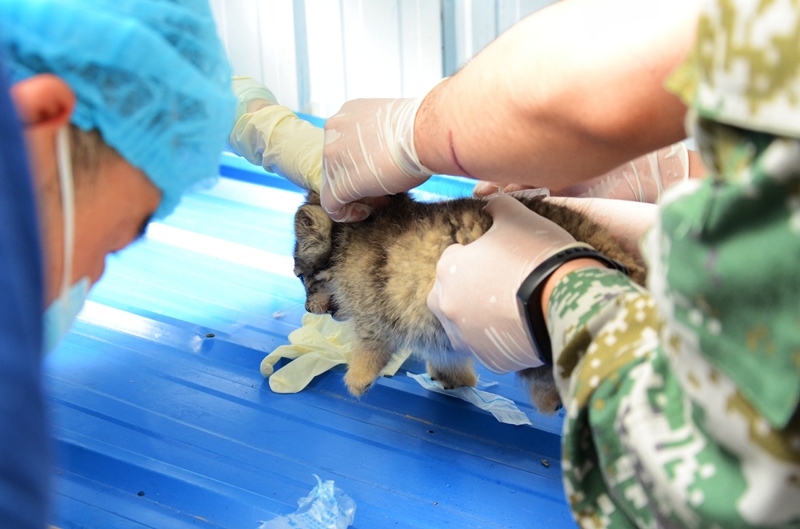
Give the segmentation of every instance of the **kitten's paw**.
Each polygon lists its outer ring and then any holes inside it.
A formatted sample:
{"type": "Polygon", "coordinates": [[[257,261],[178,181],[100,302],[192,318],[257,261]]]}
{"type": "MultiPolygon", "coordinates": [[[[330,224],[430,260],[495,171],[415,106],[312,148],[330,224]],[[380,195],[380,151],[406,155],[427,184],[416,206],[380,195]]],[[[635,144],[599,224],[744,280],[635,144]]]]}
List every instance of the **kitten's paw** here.
{"type": "Polygon", "coordinates": [[[459,367],[455,369],[448,370],[437,368],[428,362],[427,370],[432,380],[438,380],[444,389],[454,389],[459,387],[468,386],[475,387],[477,383],[477,378],[471,366],[459,367]]]}
{"type": "Polygon", "coordinates": [[[561,409],[562,405],[553,374],[553,368],[550,366],[541,366],[536,368],[530,368],[517,372],[522,380],[526,382],[531,400],[534,405],[540,413],[548,414],[552,414],[561,409]]]}
{"type": "Polygon", "coordinates": [[[375,377],[363,374],[359,375],[359,373],[351,369],[345,375],[344,380],[350,394],[356,397],[360,397],[368,390],[372,387],[376,379],[375,377]]]}
{"type": "Polygon", "coordinates": [[[544,387],[546,388],[531,388],[530,393],[532,402],[540,413],[549,414],[557,413],[562,407],[562,403],[555,387],[550,388],[544,387]]]}

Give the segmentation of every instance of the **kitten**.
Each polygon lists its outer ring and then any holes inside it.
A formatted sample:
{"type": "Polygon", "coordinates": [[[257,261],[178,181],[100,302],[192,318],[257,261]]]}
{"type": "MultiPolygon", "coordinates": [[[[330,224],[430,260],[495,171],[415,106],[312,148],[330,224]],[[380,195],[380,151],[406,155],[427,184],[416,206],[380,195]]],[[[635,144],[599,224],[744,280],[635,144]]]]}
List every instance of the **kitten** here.
{"type": "MultiPolygon", "coordinates": [[[[387,206],[374,212],[367,220],[357,223],[334,223],[321,207],[317,193],[310,193],[306,203],[299,208],[295,217],[295,272],[306,288],[306,311],[319,314],[330,313],[335,320],[348,320],[352,324],[356,340],[344,380],[350,393],[355,396],[361,396],[374,382],[395,353],[405,346],[426,358],[428,373],[446,389],[475,385],[477,381],[470,356],[453,349],[440,321],[428,310],[426,299],[434,284],[437,263],[445,248],[452,244],[468,244],[487,231],[493,222],[490,215],[484,211],[485,201],[473,197],[435,203],[416,202],[407,194],[392,195],[387,206]]],[[[519,198],[527,207],[557,223],[577,239],[588,243],[604,254],[626,265],[635,281],[643,283],[646,271],[632,257],[624,253],[607,232],[579,213],[537,197],[519,198]]],[[[532,402],[541,412],[552,413],[561,406],[550,366],[522,370],[518,374],[527,382],[532,402]]]]}

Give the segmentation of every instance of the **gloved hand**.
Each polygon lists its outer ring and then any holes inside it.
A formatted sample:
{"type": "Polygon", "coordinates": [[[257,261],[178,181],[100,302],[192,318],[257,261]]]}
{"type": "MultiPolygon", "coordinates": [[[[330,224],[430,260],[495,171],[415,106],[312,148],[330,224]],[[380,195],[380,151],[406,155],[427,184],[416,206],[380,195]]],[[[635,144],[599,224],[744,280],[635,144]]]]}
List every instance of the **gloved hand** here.
{"type": "Polygon", "coordinates": [[[325,127],[325,141],[321,190],[321,205],[334,221],[359,221],[367,217],[371,211],[369,207],[355,201],[365,197],[378,197],[405,191],[424,183],[433,173],[423,166],[418,159],[414,142],[414,121],[423,97],[413,99],[361,99],[347,102],[337,114],[327,120],[325,127]]]}
{"type": "Polygon", "coordinates": [[[580,213],[602,227],[608,232],[627,254],[642,262],[644,261],[641,254],[640,243],[644,235],[654,223],[657,215],[658,206],[654,204],[601,198],[549,197],[548,202],[562,205],[580,213]]]}
{"type": "Polygon", "coordinates": [[[234,121],[234,126],[245,113],[252,113],[266,106],[278,104],[277,98],[268,88],[251,77],[241,76],[236,76],[232,78],[232,90],[237,99],[237,106],[235,110],[234,121]]]}
{"type": "Polygon", "coordinates": [[[654,204],[603,198],[580,198],[560,196],[556,197],[550,196],[548,190],[540,188],[532,189],[513,190],[513,185],[503,189],[501,194],[505,194],[515,197],[536,196],[543,195],[548,196],[547,201],[574,210],[605,229],[621,247],[626,253],[632,256],[637,260],[643,262],[643,258],[641,254],[640,243],[645,233],[653,224],[655,220],[658,206],[654,204]]]}
{"type": "Polygon", "coordinates": [[[279,105],[265,106],[253,113],[244,114],[233,129],[230,139],[232,149],[253,164],[262,166],[265,170],[276,173],[302,188],[320,193],[322,166],[322,148],[324,141],[324,134],[323,130],[298,117],[289,108],[279,105]]]}
{"type": "Polygon", "coordinates": [[[296,116],[289,108],[277,104],[275,97],[269,89],[249,77],[235,77],[233,81],[233,89],[238,101],[234,126],[230,136],[230,144],[232,152],[241,155],[251,163],[262,166],[265,170],[276,173],[302,188],[319,193],[322,169],[322,152],[325,131],[296,116]]]}
{"type": "MultiPolygon", "coordinates": [[[[653,203],[657,203],[663,191],[675,184],[689,178],[689,155],[685,144],[681,142],[650,153],[626,163],[602,175],[574,185],[551,192],[552,196],[591,197],[626,200],[653,203]]],[[[494,194],[501,190],[508,193],[531,187],[519,184],[500,184],[492,182],[478,182],[473,191],[474,196],[483,197],[494,194]]]]}
{"type": "Polygon", "coordinates": [[[485,210],[494,218],[492,227],[482,236],[468,245],[453,245],[447,248],[438,262],[435,284],[427,299],[428,307],[441,322],[454,348],[471,353],[491,371],[502,373],[543,365],[529,340],[527,328],[516,299],[517,290],[535,267],[554,254],[568,247],[585,246],[556,224],[533,212],[510,196],[502,195],[490,200],[485,210]]]}

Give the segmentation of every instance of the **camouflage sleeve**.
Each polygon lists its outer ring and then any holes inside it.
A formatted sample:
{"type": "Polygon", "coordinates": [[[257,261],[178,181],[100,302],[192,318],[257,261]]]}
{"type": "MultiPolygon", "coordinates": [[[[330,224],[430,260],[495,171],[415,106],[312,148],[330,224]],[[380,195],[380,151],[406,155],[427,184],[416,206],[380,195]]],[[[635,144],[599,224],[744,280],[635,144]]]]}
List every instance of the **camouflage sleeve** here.
{"type": "Polygon", "coordinates": [[[672,189],[662,201],[658,219],[643,245],[649,263],[648,293],[638,289],[617,273],[604,270],[578,270],[561,281],[552,294],[547,315],[556,365],[555,376],[566,410],[563,443],[564,484],[575,517],[582,527],[782,527],[800,527],[800,205],[800,46],[800,4],[759,0],[708,0],[699,21],[696,45],[683,66],[674,73],[668,85],[692,107],[695,138],[711,177],[672,189]]]}
{"type": "Polygon", "coordinates": [[[664,329],[653,297],[611,270],[592,269],[575,272],[561,281],[553,293],[548,314],[556,364],[556,379],[566,410],[563,437],[563,465],[565,493],[581,528],[621,527],[797,527],[797,451],[800,447],[797,427],[781,432],[773,430],[738,393],[734,384],[711,365],[700,362],[697,354],[681,368],[680,358],[668,359],[661,342],[664,329]],[[717,395],[707,394],[697,395],[705,387],[717,395]]]}
{"type": "Polygon", "coordinates": [[[659,361],[658,334],[659,321],[651,297],[621,273],[612,270],[591,268],[573,272],[560,281],[551,295],[548,311],[548,323],[553,346],[556,380],[566,411],[563,435],[563,466],[565,493],[578,523],[587,528],[650,526],[659,518],[653,507],[641,466],[658,463],[659,459],[649,462],[648,447],[640,443],[642,433],[648,430],[643,414],[652,414],[668,398],[662,386],[665,365],[659,361]]]}
{"type": "Polygon", "coordinates": [[[800,7],[796,2],[765,0],[706,0],[698,24],[695,43],[686,60],[675,70],[667,81],[667,88],[680,97],[702,117],[752,130],[757,130],[783,136],[800,137],[800,106],[796,97],[800,76],[800,47],[797,43],[797,37],[800,32],[800,7]]]}
{"type": "Polygon", "coordinates": [[[798,527],[800,516],[800,285],[797,270],[800,244],[800,141],[745,131],[701,119],[698,137],[721,172],[717,177],[685,186],[668,196],[644,248],[651,264],[647,293],[616,272],[602,269],[583,269],[564,277],[552,294],[547,316],[554,354],[556,381],[566,409],[563,443],[564,487],[576,518],[582,527],[798,527]]]}

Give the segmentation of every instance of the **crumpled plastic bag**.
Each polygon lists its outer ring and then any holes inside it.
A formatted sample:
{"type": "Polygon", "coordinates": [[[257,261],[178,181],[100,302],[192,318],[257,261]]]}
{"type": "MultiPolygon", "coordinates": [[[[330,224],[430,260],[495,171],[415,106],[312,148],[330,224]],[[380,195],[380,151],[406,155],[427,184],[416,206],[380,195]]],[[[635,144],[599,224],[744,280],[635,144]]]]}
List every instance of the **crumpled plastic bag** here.
{"type": "Polygon", "coordinates": [[[355,515],[356,507],[355,501],[335,485],[333,480],[328,480],[324,482],[315,474],[318,484],[306,497],[298,500],[299,509],[295,512],[263,523],[259,529],[345,529],[353,523],[355,515]]]}
{"type": "MultiPolygon", "coordinates": [[[[261,374],[268,379],[271,390],[277,393],[296,393],[305,388],[314,377],[348,361],[352,352],[354,334],[350,322],[336,322],[331,316],[306,313],[302,319],[302,326],[288,335],[290,345],[280,346],[262,360],[260,367],[261,374]],[[281,358],[292,359],[290,363],[275,371],[274,366],[281,358]]],[[[382,376],[393,376],[412,352],[406,349],[399,352],[381,372],[382,376]]]]}

